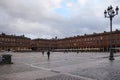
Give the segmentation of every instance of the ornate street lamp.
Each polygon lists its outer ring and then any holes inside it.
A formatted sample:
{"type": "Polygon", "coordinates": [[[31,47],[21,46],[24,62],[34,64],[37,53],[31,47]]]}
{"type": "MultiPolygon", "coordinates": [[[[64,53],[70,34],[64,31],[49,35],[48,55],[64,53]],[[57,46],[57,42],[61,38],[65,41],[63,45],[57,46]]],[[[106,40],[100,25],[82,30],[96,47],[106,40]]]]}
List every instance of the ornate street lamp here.
{"type": "Polygon", "coordinates": [[[112,35],[112,19],[115,15],[119,15],[118,14],[119,9],[117,5],[115,11],[112,6],[110,6],[107,8],[108,9],[104,11],[105,18],[110,18],[110,51],[109,60],[114,60],[114,57],[112,47],[112,40],[113,42],[112,35]]]}

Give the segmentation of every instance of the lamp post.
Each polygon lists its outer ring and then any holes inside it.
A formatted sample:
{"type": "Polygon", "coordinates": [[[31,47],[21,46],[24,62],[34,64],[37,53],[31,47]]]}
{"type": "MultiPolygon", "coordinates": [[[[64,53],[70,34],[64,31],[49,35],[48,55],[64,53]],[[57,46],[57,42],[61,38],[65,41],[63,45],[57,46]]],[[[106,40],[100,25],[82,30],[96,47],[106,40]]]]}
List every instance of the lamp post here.
{"type": "Polygon", "coordinates": [[[118,11],[119,9],[117,5],[115,11],[112,6],[110,6],[107,8],[108,9],[104,11],[105,18],[110,18],[110,51],[109,60],[114,60],[114,57],[112,47],[112,40],[113,42],[112,35],[112,20],[115,15],[118,15],[118,11]]]}

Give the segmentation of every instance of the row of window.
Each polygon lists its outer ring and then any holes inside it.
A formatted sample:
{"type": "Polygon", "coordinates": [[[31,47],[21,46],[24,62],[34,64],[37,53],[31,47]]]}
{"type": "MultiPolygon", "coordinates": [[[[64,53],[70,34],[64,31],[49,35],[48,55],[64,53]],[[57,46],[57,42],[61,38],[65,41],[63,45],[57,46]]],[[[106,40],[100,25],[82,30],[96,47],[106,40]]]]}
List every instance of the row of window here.
{"type": "Polygon", "coordinates": [[[24,41],[29,40],[31,39],[23,38],[11,38],[13,37],[9,38],[5,37],[4,39],[4,37],[0,37],[0,40],[5,41],[18,41],[16,40],[20,41],[24,41]]]}

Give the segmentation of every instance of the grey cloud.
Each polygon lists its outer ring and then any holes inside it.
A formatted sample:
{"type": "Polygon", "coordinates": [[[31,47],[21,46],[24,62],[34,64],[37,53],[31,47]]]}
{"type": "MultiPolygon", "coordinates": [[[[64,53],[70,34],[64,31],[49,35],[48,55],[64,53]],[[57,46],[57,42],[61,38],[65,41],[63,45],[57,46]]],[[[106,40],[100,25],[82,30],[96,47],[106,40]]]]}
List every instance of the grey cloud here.
{"type": "MultiPolygon", "coordinates": [[[[60,16],[47,8],[45,5],[44,1],[36,0],[37,1],[32,0],[28,1],[29,0],[11,0],[11,2],[8,0],[4,0],[0,1],[0,32],[2,32],[14,34],[24,34],[32,38],[42,37],[43,38],[51,38],[56,36],[61,37],[65,37],[74,36],[87,33],[88,34],[90,34],[94,32],[102,32],[109,29],[109,20],[104,18],[104,15],[103,13],[105,8],[107,8],[106,5],[102,4],[102,6],[96,7],[91,7],[85,6],[81,11],[79,15],[69,18],[65,18],[60,16]],[[96,9],[100,9],[99,13],[103,14],[101,17],[97,17],[94,12],[99,10],[96,9]],[[99,8],[103,8],[101,9],[99,8]]],[[[120,15],[117,16],[117,18],[114,18],[114,24],[120,25],[120,15]]],[[[91,5],[93,4],[88,4],[91,5]]]]}

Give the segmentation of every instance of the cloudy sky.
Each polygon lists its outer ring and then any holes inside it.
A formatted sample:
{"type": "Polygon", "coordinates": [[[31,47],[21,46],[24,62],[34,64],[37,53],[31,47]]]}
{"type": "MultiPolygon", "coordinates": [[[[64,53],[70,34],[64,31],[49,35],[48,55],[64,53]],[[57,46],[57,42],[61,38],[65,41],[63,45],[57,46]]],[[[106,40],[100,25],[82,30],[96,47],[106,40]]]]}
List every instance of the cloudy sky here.
{"type": "MultiPolygon", "coordinates": [[[[52,38],[56,36],[58,36],[58,38],[61,38],[73,36],[87,34],[92,34],[93,32],[100,33],[105,31],[109,31],[109,19],[105,18],[104,17],[104,10],[107,9],[108,5],[112,5],[115,9],[117,5],[120,9],[120,0],[0,0],[0,33],[13,34],[19,35],[23,35],[23,34],[28,37],[33,39],[34,38],[52,38]]],[[[120,31],[120,14],[116,16],[115,15],[113,22],[113,30],[119,29],[120,31]]]]}

